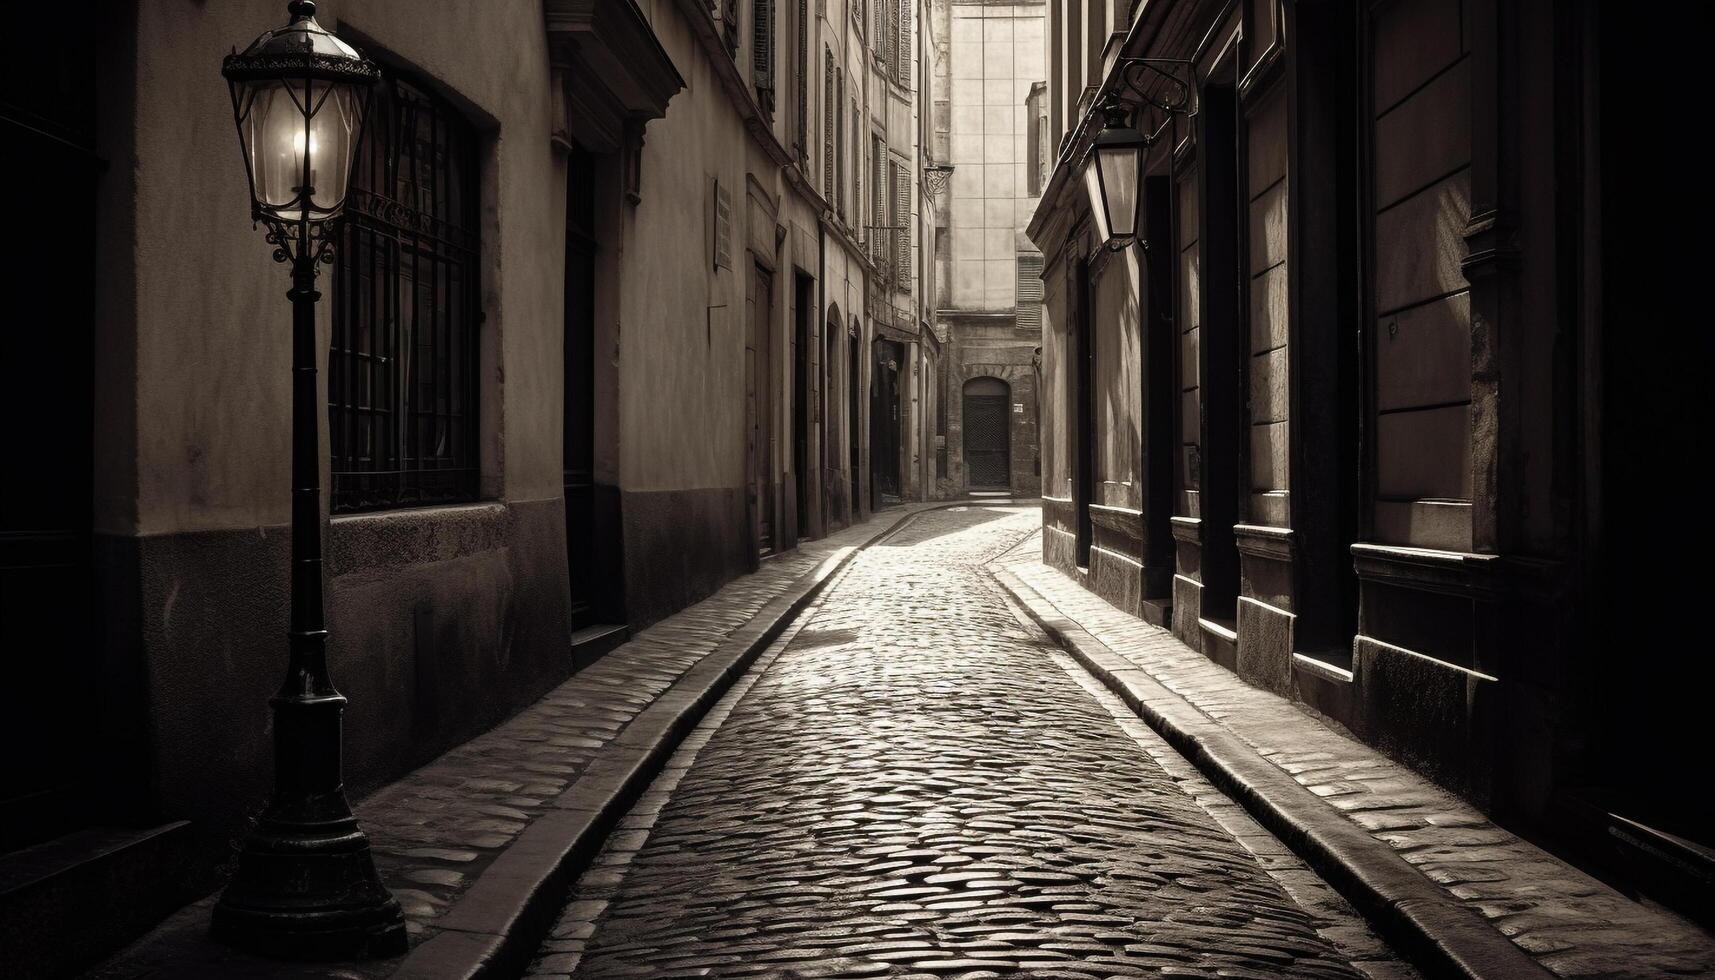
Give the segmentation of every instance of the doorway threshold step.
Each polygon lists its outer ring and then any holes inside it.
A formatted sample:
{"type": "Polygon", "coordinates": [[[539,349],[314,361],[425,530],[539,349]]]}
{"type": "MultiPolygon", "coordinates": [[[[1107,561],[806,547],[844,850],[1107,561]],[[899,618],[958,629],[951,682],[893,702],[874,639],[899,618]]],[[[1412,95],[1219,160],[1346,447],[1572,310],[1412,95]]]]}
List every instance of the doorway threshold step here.
{"type": "Polygon", "coordinates": [[[603,655],[626,641],[630,637],[629,626],[625,624],[596,624],[575,631],[571,637],[571,647],[573,658],[574,670],[581,670],[593,663],[603,655]]]}
{"type": "Polygon", "coordinates": [[[99,827],[79,831],[0,856],[0,933],[17,941],[6,950],[6,969],[15,976],[50,976],[68,974],[131,941],[189,897],[158,885],[175,880],[172,869],[185,860],[191,837],[189,822],[180,820],[149,828],[99,827]]]}

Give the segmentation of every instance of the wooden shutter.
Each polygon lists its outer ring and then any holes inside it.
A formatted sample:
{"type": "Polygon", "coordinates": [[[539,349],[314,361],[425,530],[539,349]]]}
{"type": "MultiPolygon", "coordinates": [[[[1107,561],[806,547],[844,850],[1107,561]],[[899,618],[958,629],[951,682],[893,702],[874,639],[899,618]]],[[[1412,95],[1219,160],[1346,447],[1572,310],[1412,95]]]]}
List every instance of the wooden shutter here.
{"type": "Polygon", "coordinates": [[[888,278],[888,263],[890,239],[887,229],[887,203],[889,199],[886,178],[887,153],[885,142],[872,136],[871,183],[871,223],[870,236],[872,259],[877,266],[884,281],[888,278]]]}
{"type": "Polygon", "coordinates": [[[797,11],[798,15],[796,27],[796,56],[795,60],[797,101],[796,110],[796,145],[800,165],[808,162],[808,112],[808,33],[807,0],[799,0],[797,11]]]}
{"type": "Polygon", "coordinates": [[[912,47],[913,27],[911,0],[898,0],[896,55],[894,66],[894,76],[906,89],[912,86],[914,54],[912,47]]]}
{"type": "Polygon", "coordinates": [[[774,42],[773,21],[774,11],[773,0],[753,0],[752,51],[752,80],[764,113],[771,116],[774,104],[774,83],[773,66],[774,42]]]}
{"type": "Polygon", "coordinates": [[[879,57],[884,66],[891,65],[893,58],[893,45],[896,39],[896,26],[897,0],[881,0],[882,15],[877,25],[876,49],[879,57]]]}
{"type": "Polygon", "coordinates": [[[846,216],[845,131],[845,113],[844,80],[843,71],[837,68],[835,72],[834,111],[832,122],[834,134],[835,161],[834,168],[835,192],[835,212],[842,218],[846,216]]]}
{"type": "Polygon", "coordinates": [[[823,190],[825,198],[831,203],[836,199],[835,150],[836,117],[838,104],[835,88],[835,70],[831,51],[824,48],[824,86],[821,117],[819,121],[822,134],[823,190]]]}
{"type": "Polygon", "coordinates": [[[1026,329],[1039,329],[1041,325],[1042,306],[1045,290],[1041,276],[1043,269],[1043,258],[1039,255],[1020,255],[1017,259],[1017,275],[1015,288],[1016,326],[1026,329]]]}
{"type": "Polygon", "coordinates": [[[903,289],[910,289],[910,232],[911,228],[910,207],[911,201],[909,173],[907,167],[892,161],[893,219],[893,260],[895,282],[903,289]]]}

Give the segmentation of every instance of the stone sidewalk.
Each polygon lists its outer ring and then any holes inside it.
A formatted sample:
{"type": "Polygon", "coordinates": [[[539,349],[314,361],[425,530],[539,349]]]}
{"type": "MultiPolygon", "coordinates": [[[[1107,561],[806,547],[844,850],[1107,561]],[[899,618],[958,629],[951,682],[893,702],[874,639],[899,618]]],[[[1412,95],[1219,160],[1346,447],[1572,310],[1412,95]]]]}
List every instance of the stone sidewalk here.
{"type": "Polygon", "coordinates": [[[1282,697],[1245,684],[1236,675],[1182,644],[1172,633],[1125,614],[1040,560],[1039,534],[993,565],[997,575],[1038,620],[1059,620],[1060,639],[1182,751],[1191,743],[1221,741],[1242,747],[1249,760],[1216,750],[1199,753],[1199,766],[1230,789],[1254,781],[1270,788],[1263,808],[1318,840],[1334,840],[1323,853],[1346,868],[1317,867],[1330,881],[1344,876],[1360,890],[1403,894],[1430,882],[1455,913],[1460,905],[1476,915],[1433,916],[1420,907],[1397,910],[1400,918],[1417,918],[1431,940],[1485,922],[1550,973],[1567,978],[1715,976],[1715,939],[1694,925],[1664,910],[1639,903],[1490,822],[1474,807],[1282,697]],[[1400,881],[1403,867],[1417,871],[1420,881],[1400,881]],[[1174,698],[1195,709],[1176,712],[1174,698]]]}
{"type": "Polygon", "coordinates": [[[404,959],[308,966],[251,958],[215,944],[206,936],[214,895],[188,907],[87,975],[105,980],[201,977],[290,978],[307,977],[456,976],[486,969],[504,958],[501,945],[516,926],[557,912],[553,892],[597,848],[610,820],[623,813],[685,731],[851,555],[914,513],[946,504],[889,507],[871,519],[763,561],[761,570],[730,582],[712,596],[642,631],[509,720],[373,794],[354,808],[370,840],[382,878],[403,904],[413,948],[404,959]]]}

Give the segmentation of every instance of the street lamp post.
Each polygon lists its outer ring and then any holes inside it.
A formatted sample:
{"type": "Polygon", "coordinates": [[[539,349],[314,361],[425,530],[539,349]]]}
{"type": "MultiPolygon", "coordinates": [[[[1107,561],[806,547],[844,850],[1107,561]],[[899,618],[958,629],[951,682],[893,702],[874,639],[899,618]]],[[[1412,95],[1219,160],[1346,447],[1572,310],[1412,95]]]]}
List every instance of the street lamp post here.
{"type": "Polygon", "coordinates": [[[243,847],[235,874],[213,911],[212,930],[221,941],[265,955],[304,959],[339,959],[400,954],[407,944],[401,908],[379,879],[369,847],[343,792],[341,716],[346,699],[333,686],[327,667],[323,588],[317,339],[315,317],[317,265],[329,261],[336,224],[344,203],[369,93],[380,76],[376,67],[317,23],[311,0],[289,2],[290,22],[223,61],[251,191],[253,221],[264,226],[276,260],[291,266],[293,318],[291,581],[288,674],[272,700],[276,787],[271,800],[243,847]]]}

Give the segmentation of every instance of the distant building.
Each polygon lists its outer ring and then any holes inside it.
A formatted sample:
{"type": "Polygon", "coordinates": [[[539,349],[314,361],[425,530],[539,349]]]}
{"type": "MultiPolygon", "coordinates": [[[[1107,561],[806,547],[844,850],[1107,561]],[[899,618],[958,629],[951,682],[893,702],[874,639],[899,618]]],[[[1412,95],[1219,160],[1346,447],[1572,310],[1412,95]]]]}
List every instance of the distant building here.
{"type": "Polygon", "coordinates": [[[1673,878],[1712,881],[1710,784],[1674,768],[1684,746],[1702,743],[1702,644],[1646,619],[1700,608],[1705,577],[1681,571],[1710,541],[1700,505],[1708,330],[1657,331],[1693,321],[1694,263],[1677,243],[1681,206],[1702,177],[1645,149],[1643,134],[1684,131],[1669,105],[1694,88],[1690,40],[1657,51],[1652,27],[1621,6],[1426,0],[1375,3],[1050,0],[1048,102],[1055,161],[1028,233],[1045,255],[1048,310],[1043,330],[1044,557],[1124,609],[1170,627],[1186,643],[1258,685],[1300,700],[1523,829],[1639,882],[1673,878]],[[1161,59],[1130,74],[1160,104],[1191,87],[1190,113],[1144,112],[1140,129],[1162,134],[1143,162],[1141,243],[1113,252],[1097,237],[1085,164],[1111,98],[1140,103],[1123,58],[1161,59]]]}
{"type": "Polygon", "coordinates": [[[1040,342],[1043,257],[1023,232],[1041,192],[1041,167],[1031,167],[1039,126],[1031,110],[1031,95],[1045,74],[1045,6],[1038,0],[1001,4],[971,0],[935,0],[929,5],[933,41],[929,163],[939,171],[933,259],[937,275],[935,328],[946,346],[937,466],[941,492],[950,495],[987,491],[1034,497],[1040,492],[1040,462],[1037,444],[1037,347],[1040,342]]]}

